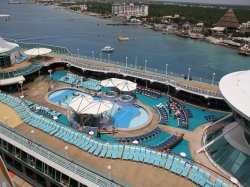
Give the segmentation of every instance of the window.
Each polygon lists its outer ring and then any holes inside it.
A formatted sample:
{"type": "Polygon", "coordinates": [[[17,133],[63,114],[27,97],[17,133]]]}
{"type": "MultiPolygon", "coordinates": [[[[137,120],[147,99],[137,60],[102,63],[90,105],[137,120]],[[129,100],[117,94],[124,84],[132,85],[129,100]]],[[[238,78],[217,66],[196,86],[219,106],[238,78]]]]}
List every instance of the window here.
{"type": "Polygon", "coordinates": [[[26,152],[22,151],[21,152],[21,160],[25,162],[26,164],[28,160],[28,156],[26,152]]]}
{"type": "Polygon", "coordinates": [[[15,156],[19,158],[21,158],[21,150],[20,149],[16,147],[15,156]]]}
{"type": "Polygon", "coordinates": [[[12,144],[8,144],[8,152],[14,155],[14,146],[12,144]]]}
{"type": "Polygon", "coordinates": [[[70,179],[69,187],[74,187],[78,186],[78,182],[75,180],[71,178],[70,179]]]}
{"type": "Polygon", "coordinates": [[[69,182],[69,177],[66,175],[62,173],[62,179],[61,184],[65,185],[63,186],[68,186],[69,182]]]}
{"type": "Polygon", "coordinates": [[[7,142],[3,140],[3,149],[7,150],[8,144],[7,142]]]}
{"type": "Polygon", "coordinates": [[[43,172],[44,171],[43,168],[43,162],[39,161],[41,160],[36,159],[36,161],[35,168],[40,171],[43,172]]]}
{"type": "Polygon", "coordinates": [[[22,164],[17,161],[13,160],[14,164],[14,167],[21,172],[23,172],[23,169],[22,164]]]}

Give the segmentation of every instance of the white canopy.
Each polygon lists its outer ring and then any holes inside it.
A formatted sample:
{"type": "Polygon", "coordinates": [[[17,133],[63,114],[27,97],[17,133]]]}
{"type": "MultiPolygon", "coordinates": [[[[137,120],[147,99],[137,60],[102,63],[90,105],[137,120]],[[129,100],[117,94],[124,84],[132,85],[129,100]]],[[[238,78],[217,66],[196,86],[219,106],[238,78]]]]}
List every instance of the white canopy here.
{"type": "Polygon", "coordinates": [[[116,86],[120,91],[125,91],[123,92],[127,91],[131,91],[136,90],[137,85],[138,84],[127,80],[122,82],[116,86]]]}
{"type": "Polygon", "coordinates": [[[83,109],[79,111],[79,113],[84,114],[91,114],[96,115],[101,114],[106,111],[111,110],[113,106],[113,103],[109,102],[111,101],[103,100],[98,100],[94,101],[87,106],[83,108],[83,109]]]}
{"type": "Polygon", "coordinates": [[[91,103],[94,101],[93,97],[92,97],[88,95],[81,95],[74,97],[70,103],[69,102],[69,107],[70,107],[76,112],[80,113],[82,109],[83,110],[86,107],[91,103]]]}
{"type": "Polygon", "coordinates": [[[26,55],[35,56],[40,55],[44,55],[50,53],[52,50],[48,48],[35,48],[28,50],[24,52],[26,55]]]}
{"type": "Polygon", "coordinates": [[[14,77],[6,79],[1,79],[0,82],[0,86],[9,85],[13,84],[18,83],[21,81],[25,81],[25,78],[22,76],[17,76],[19,77],[14,77]]]}
{"type": "Polygon", "coordinates": [[[115,87],[119,84],[125,81],[126,80],[115,78],[112,78],[108,79],[101,81],[101,85],[105,87],[115,87]]]}

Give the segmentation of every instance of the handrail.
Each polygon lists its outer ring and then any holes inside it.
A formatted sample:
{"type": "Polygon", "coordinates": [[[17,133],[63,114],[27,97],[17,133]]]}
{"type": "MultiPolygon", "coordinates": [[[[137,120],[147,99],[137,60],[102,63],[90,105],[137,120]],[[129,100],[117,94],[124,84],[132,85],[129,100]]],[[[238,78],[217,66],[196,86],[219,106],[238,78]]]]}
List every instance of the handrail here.
{"type": "MultiPolygon", "coordinates": [[[[201,141],[201,145],[204,146],[206,145],[206,140],[207,136],[215,131],[223,128],[230,123],[226,120],[228,119],[225,119],[219,123],[216,123],[212,125],[208,126],[209,127],[205,129],[202,135],[201,141]]],[[[214,161],[210,156],[206,149],[204,149],[204,152],[207,157],[212,164],[226,175],[230,177],[231,178],[233,178],[233,176],[225,170],[214,161]]],[[[231,181],[231,183],[232,183],[237,186],[242,186],[238,180],[238,183],[236,184],[231,181]]],[[[225,178],[224,175],[223,178],[225,178]]]]}
{"type": "MultiPolygon", "coordinates": [[[[79,59],[84,60],[82,59],[87,59],[95,62],[101,64],[99,63],[106,64],[110,64],[110,65],[122,68],[122,70],[133,70],[137,72],[145,72],[164,78],[168,77],[169,79],[173,79],[173,78],[177,80],[180,79],[184,79],[184,74],[175,73],[171,72],[166,72],[162,70],[157,69],[148,67],[142,67],[142,65],[130,64],[125,63],[123,62],[113,61],[109,59],[97,58],[93,56],[93,57],[74,55],[65,47],[55,46],[46,44],[38,43],[27,43],[21,42],[14,40],[6,39],[9,41],[15,42],[23,49],[28,49],[38,47],[43,47],[50,48],[54,53],[58,54],[63,55],[67,58],[74,58],[74,60],[79,59]]],[[[192,81],[201,84],[207,84],[211,85],[215,87],[218,87],[218,83],[219,82],[206,79],[199,78],[194,76],[192,76],[192,81]]],[[[189,87],[191,86],[185,85],[189,87]]]]}
{"type": "Polygon", "coordinates": [[[25,136],[19,132],[15,129],[8,128],[8,127],[1,123],[0,124],[0,133],[3,133],[3,135],[7,136],[13,140],[11,141],[16,141],[16,142],[21,144],[27,148],[32,150],[36,152],[40,155],[51,161],[80,176],[84,178],[84,174],[88,173],[88,175],[92,175],[92,176],[95,180],[90,182],[93,182],[97,184],[98,184],[98,180],[107,185],[108,186],[130,186],[112,177],[112,181],[111,179],[110,181],[106,174],[100,172],[93,169],[88,166],[88,167],[79,161],[64,157],[66,156],[56,150],[40,142],[38,142],[25,136]]]}
{"type": "Polygon", "coordinates": [[[84,59],[80,59],[73,57],[67,57],[69,58],[64,57],[63,61],[56,61],[46,64],[47,66],[54,63],[59,63],[59,62],[63,63],[67,63],[73,66],[80,67],[80,68],[85,69],[96,71],[116,73],[120,73],[125,75],[129,75],[129,76],[142,78],[147,80],[159,82],[165,84],[171,85],[171,86],[179,88],[179,90],[182,89],[192,93],[201,95],[206,97],[210,97],[219,99],[223,99],[222,94],[219,92],[211,91],[201,88],[196,87],[179,82],[178,81],[173,79],[174,77],[155,74],[151,72],[146,71],[142,71],[139,69],[124,69],[124,67],[120,67],[116,65],[111,65],[120,69],[113,70],[110,63],[109,66],[94,65],[90,64],[86,64],[81,61],[84,59]]]}

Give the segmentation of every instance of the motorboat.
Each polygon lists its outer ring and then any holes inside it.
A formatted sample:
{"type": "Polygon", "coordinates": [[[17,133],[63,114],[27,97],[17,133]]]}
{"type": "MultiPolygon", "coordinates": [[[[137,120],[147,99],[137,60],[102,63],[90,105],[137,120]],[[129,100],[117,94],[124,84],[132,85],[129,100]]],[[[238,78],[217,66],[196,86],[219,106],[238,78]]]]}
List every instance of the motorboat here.
{"type": "Polygon", "coordinates": [[[7,3],[10,4],[21,4],[21,2],[17,1],[13,1],[11,0],[7,3]]]}
{"type": "Polygon", "coordinates": [[[128,37],[125,37],[119,36],[118,39],[120,41],[127,41],[131,38],[128,37]]]}
{"type": "Polygon", "coordinates": [[[199,39],[199,35],[195,33],[191,33],[190,31],[189,36],[190,38],[195,39],[199,39]]]}
{"type": "Polygon", "coordinates": [[[223,40],[222,42],[227,45],[228,45],[236,47],[240,47],[241,44],[233,41],[231,40],[223,40]]]}
{"type": "Polygon", "coordinates": [[[247,56],[250,56],[250,46],[247,44],[243,45],[240,49],[240,50],[239,54],[247,56]]]}
{"type": "Polygon", "coordinates": [[[100,50],[103,52],[113,52],[114,50],[115,49],[110,46],[106,46],[102,49],[100,50]]]}

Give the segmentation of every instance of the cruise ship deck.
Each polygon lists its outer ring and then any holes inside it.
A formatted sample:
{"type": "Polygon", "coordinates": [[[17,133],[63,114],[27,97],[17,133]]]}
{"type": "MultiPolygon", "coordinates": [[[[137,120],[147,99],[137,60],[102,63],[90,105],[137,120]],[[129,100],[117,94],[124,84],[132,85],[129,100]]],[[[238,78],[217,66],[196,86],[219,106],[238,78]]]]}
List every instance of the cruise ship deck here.
{"type": "MultiPolygon", "coordinates": [[[[0,71],[1,80],[0,84],[3,90],[0,94],[0,115],[1,151],[8,168],[18,173],[27,180],[31,179],[33,186],[155,186],[205,186],[235,186],[230,177],[213,165],[204,153],[195,153],[203,146],[201,141],[204,134],[204,130],[218,120],[229,114],[218,110],[228,110],[216,83],[206,83],[193,80],[186,80],[182,75],[177,76],[171,72],[163,72],[144,68],[132,67],[103,59],[74,57],[67,49],[57,47],[45,46],[53,50],[46,61],[24,62],[0,71]],[[119,129],[119,124],[113,128],[101,128],[101,137],[97,137],[95,132],[93,136],[78,129],[72,128],[69,118],[69,112],[67,106],[77,94],[87,94],[98,100],[108,89],[100,87],[100,81],[112,77],[135,81],[139,86],[133,94],[136,103],[129,105],[129,111],[123,110],[128,104],[123,104],[117,111],[123,111],[120,115],[113,115],[114,118],[121,122],[119,129]],[[142,112],[136,113],[141,108],[146,111],[143,116],[144,120],[135,117],[142,112]],[[55,93],[56,102],[50,98],[51,94],[55,93]],[[171,109],[171,105],[178,105],[177,109],[171,109]],[[24,77],[25,81],[17,80],[20,76],[24,77]],[[174,112],[179,112],[180,117],[176,117],[174,112]],[[142,122],[141,126],[135,126],[142,122]],[[136,123],[131,122],[137,119],[136,123]]],[[[38,45],[18,43],[23,51],[38,45]]]]}

